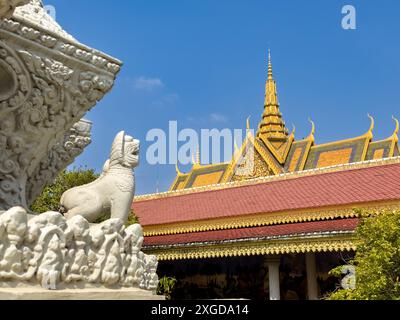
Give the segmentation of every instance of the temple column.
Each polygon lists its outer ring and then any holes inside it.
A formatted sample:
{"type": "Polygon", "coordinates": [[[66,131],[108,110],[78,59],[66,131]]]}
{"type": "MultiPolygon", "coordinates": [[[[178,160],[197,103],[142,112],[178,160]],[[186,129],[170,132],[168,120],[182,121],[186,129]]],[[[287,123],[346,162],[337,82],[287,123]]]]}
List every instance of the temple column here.
{"type": "Polygon", "coordinates": [[[269,288],[270,300],[280,300],[280,273],[279,269],[280,265],[280,256],[274,256],[270,257],[266,257],[265,262],[265,264],[268,268],[269,288]]]}
{"type": "Polygon", "coordinates": [[[310,300],[318,300],[318,286],[317,281],[316,262],[316,258],[315,253],[306,253],[305,257],[306,265],[307,278],[308,298],[310,300]]]}

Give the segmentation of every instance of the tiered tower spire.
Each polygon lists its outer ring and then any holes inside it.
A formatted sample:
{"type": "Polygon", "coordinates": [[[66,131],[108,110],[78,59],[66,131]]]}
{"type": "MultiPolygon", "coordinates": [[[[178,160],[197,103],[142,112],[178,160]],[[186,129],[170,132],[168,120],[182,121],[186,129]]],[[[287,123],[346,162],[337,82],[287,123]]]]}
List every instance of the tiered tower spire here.
{"type": "Polygon", "coordinates": [[[276,82],[273,77],[273,73],[271,55],[270,49],[268,52],[268,75],[266,83],[265,92],[265,96],[264,111],[262,116],[262,120],[259,126],[258,135],[262,140],[266,139],[273,143],[282,143],[287,141],[288,135],[288,131],[282,118],[282,115],[280,111],[278,98],[277,93],[276,82]]]}

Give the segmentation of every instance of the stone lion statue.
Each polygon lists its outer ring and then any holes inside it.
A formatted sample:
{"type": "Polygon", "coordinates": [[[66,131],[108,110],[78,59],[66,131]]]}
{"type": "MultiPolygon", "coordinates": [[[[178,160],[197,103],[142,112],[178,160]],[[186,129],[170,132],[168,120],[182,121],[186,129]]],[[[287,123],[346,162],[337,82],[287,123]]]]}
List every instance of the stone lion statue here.
{"type": "Polygon", "coordinates": [[[101,176],[92,183],[71,189],[65,192],[61,198],[61,206],[66,218],[70,219],[75,216],[80,215],[92,223],[104,216],[114,219],[118,218],[126,222],[129,216],[134,195],[135,185],[133,168],[137,167],[139,163],[139,152],[140,142],[132,137],[127,135],[122,130],[115,138],[112,147],[110,159],[105,164],[101,176]]]}

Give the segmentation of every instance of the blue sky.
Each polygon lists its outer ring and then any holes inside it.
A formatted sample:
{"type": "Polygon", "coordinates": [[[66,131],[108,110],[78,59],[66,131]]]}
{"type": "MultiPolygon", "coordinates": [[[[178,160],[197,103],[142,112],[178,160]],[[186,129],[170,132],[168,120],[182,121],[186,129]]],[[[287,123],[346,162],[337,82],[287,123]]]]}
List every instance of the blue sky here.
{"type": "Polygon", "coordinates": [[[307,120],[310,116],[316,124],[316,142],[321,143],[353,137],[364,133],[369,127],[368,112],[376,119],[375,139],[387,137],[393,132],[392,114],[400,118],[400,19],[400,2],[396,0],[344,1],[331,0],[327,1],[209,0],[149,0],[145,1],[125,0],[106,1],[102,0],[48,0],[44,3],[54,5],[57,11],[57,20],[68,32],[82,42],[122,60],[124,65],[113,90],[85,117],[94,122],[92,143],[76,161],[74,166],[86,166],[99,171],[107,158],[112,140],[117,132],[124,129],[142,141],[142,162],[136,173],[138,194],[154,193],[158,184],[160,191],[167,190],[175,175],[174,165],[154,166],[148,165],[145,160],[145,150],[149,144],[145,142],[146,133],[153,128],[167,129],[169,120],[177,120],[179,129],[190,128],[197,130],[204,128],[244,128],[246,119],[250,114],[253,128],[257,126],[263,110],[267,49],[271,47],[275,77],[277,81],[282,113],[289,128],[293,122],[297,127],[297,139],[306,136],[311,128],[307,120]],[[341,26],[341,8],[348,3],[356,7],[357,13],[357,30],[343,30],[341,26]]]}

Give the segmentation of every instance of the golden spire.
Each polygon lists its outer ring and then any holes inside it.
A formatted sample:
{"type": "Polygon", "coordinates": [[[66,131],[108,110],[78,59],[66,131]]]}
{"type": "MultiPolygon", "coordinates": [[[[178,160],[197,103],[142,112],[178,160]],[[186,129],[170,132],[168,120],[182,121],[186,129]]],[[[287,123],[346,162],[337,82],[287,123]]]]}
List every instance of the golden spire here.
{"type": "Polygon", "coordinates": [[[268,78],[266,79],[271,80],[273,80],[273,76],[272,65],[271,52],[269,48],[268,51],[268,78]]]}
{"type": "Polygon", "coordinates": [[[200,165],[201,163],[200,149],[199,145],[197,148],[196,157],[196,163],[200,165]]]}
{"type": "Polygon", "coordinates": [[[282,119],[282,115],[280,111],[277,93],[276,82],[273,77],[273,70],[272,66],[271,53],[269,49],[268,54],[268,73],[265,90],[265,96],[264,111],[262,116],[262,120],[259,126],[258,136],[263,139],[271,140],[271,142],[285,142],[288,137],[288,131],[283,120],[282,119]]]}

